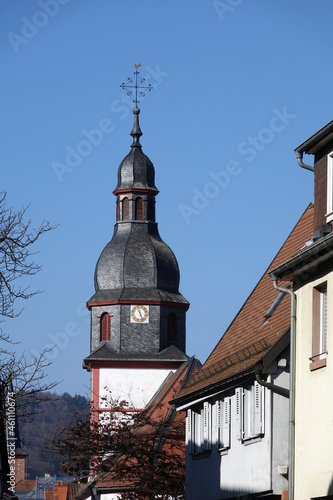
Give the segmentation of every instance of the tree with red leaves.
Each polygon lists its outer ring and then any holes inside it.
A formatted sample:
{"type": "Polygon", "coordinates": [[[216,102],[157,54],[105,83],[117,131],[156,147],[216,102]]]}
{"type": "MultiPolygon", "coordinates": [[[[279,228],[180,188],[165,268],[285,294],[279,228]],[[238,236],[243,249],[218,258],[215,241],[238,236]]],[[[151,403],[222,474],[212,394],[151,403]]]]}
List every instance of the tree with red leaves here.
{"type": "Polygon", "coordinates": [[[141,412],[133,412],[126,402],[111,400],[107,406],[112,409],[97,416],[93,409],[88,415],[77,414],[75,424],[62,429],[52,443],[53,452],[61,457],[64,472],[77,477],[91,477],[97,488],[99,483],[115,492],[118,485],[120,497],[125,500],[147,499],[148,500],[158,498],[162,500],[184,499],[185,454],[184,433],[184,415],[176,413],[169,404],[157,405],[141,412]]]}

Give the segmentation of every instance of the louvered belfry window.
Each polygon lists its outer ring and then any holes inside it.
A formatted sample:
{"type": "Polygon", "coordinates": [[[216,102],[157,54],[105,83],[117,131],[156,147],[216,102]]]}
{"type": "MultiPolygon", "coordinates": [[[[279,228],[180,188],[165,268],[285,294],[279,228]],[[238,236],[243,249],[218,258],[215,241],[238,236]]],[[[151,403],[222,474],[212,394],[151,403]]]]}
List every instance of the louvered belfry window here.
{"type": "Polygon", "coordinates": [[[176,314],[172,313],[171,312],[168,316],[167,325],[167,339],[169,342],[173,342],[177,341],[178,335],[178,323],[176,314]]]}
{"type": "Polygon", "coordinates": [[[141,197],[137,197],[135,200],[135,219],[138,220],[143,220],[144,212],[143,200],[141,197]]]}
{"type": "Polygon", "coordinates": [[[124,221],[128,221],[129,219],[129,200],[128,198],[124,198],[122,201],[122,220],[124,221]]]}
{"type": "Polygon", "coordinates": [[[155,221],[155,204],[153,199],[152,198],[148,198],[147,212],[147,216],[148,220],[153,221],[155,221]]]}
{"type": "Polygon", "coordinates": [[[103,313],[100,319],[100,341],[107,341],[111,340],[111,319],[109,314],[107,313],[103,313]]]}

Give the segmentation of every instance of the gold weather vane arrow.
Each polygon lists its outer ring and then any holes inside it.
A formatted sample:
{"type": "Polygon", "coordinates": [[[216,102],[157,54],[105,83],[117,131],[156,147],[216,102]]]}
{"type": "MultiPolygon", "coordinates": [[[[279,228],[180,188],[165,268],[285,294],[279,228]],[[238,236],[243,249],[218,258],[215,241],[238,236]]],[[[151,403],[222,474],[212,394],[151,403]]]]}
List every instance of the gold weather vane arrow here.
{"type": "Polygon", "coordinates": [[[133,101],[136,107],[139,102],[138,97],[141,98],[146,96],[146,92],[153,89],[152,85],[147,83],[145,78],[140,78],[138,69],[141,65],[141,63],[134,63],[136,69],[134,73],[135,77],[135,85],[134,82],[134,78],[128,78],[126,84],[124,83],[121,84],[120,87],[126,90],[128,96],[134,97],[133,101]],[[135,89],[135,98],[133,95],[133,91],[129,89],[135,89]],[[138,88],[139,90],[139,96],[138,93],[138,88]],[[139,84],[137,83],[139,79],[139,84]]]}

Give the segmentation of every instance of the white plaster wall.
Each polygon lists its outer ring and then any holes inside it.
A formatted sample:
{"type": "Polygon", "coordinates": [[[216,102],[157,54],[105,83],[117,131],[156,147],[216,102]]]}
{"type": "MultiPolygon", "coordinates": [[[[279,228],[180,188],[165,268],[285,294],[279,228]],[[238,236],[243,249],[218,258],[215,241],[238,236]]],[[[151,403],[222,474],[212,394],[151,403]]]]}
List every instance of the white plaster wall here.
{"type": "Polygon", "coordinates": [[[121,495],[110,493],[106,494],[101,494],[100,496],[100,500],[117,500],[121,497],[119,496],[121,495]]]}
{"type": "Polygon", "coordinates": [[[135,408],[144,408],[160,387],[172,370],[168,369],[150,369],[111,368],[102,368],[100,371],[100,396],[109,397],[111,391],[112,398],[119,398],[126,401],[135,408]]]}
{"type": "Polygon", "coordinates": [[[216,443],[216,434],[213,424],[212,441],[212,448],[210,452],[193,456],[186,452],[186,500],[218,500],[230,498],[236,495],[245,495],[255,492],[271,490],[271,399],[265,395],[265,435],[256,441],[252,440],[250,444],[245,444],[236,438],[235,430],[236,426],[236,403],[235,396],[232,396],[231,407],[231,446],[227,453],[223,454],[218,451],[216,443]]]}
{"type": "Polygon", "coordinates": [[[296,363],[295,440],[295,500],[301,500],[326,496],[333,491],[333,447],[332,442],[333,420],[333,285],[333,273],[331,272],[324,278],[312,282],[297,291],[296,363]],[[312,294],[313,287],[318,285],[327,280],[327,298],[328,302],[327,319],[327,366],[311,372],[309,366],[312,353],[312,294]]]}
{"type": "MultiPolygon", "coordinates": [[[[289,398],[280,395],[275,393],[271,393],[273,404],[272,440],[272,479],[274,492],[280,492],[284,490],[288,490],[288,481],[286,475],[281,475],[279,467],[287,466],[289,461],[289,398]]],[[[288,372],[283,371],[272,378],[273,383],[282,387],[289,388],[289,366],[288,367],[288,372]]],[[[289,365],[289,349],[288,350],[288,356],[286,356],[289,365]]]]}

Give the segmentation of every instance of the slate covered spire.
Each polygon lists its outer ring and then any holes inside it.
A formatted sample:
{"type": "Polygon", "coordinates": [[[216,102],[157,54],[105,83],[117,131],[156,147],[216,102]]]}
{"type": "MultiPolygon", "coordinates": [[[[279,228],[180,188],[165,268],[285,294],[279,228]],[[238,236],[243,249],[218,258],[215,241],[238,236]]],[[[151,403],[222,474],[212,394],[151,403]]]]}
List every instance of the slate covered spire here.
{"type": "Polygon", "coordinates": [[[117,214],[113,238],[104,249],[97,263],[95,273],[95,285],[96,293],[88,303],[104,300],[119,301],[124,300],[146,300],[174,302],[188,306],[187,302],[179,292],[179,270],[177,260],[169,246],[161,239],[155,219],[155,197],[159,192],[155,185],[155,172],[153,164],[143,152],[140,140],[142,133],[139,123],[139,109],[136,105],[133,111],[134,117],[134,124],[130,134],[133,138],[130,152],[121,162],[118,169],[118,184],[113,192],[117,198],[117,214]]]}
{"type": "Polygon", "coordinates": [[[113,193],[116,195],[120,195],[126,193],[133,192],[134,189],[144,190],[144,195],[148,194],[155,196],[159,192],[155,185],[155,172],[153,164],[150,160],[142,151],[142,147],[140,143],[140,137],[143,135],[140,128],[139,121],[140,109],[136,107],[133,109],[134,119],[133,127],[130,134],[133,138],[133,140],[130,153],[126,156],[120,164],[118,171],[118,183],[113,193]]]}
{"type": "Polygon", "coordinates": [[[134,118],[134,122],[132,130],[130,135],[133,137],[133,142],[131,146],[132,148],[135,147],[141,147],[139,140],[142,135],[142,134],[139,123],[139,117],[140,109],[136,106],[133,110],[134,118]]]}

